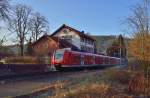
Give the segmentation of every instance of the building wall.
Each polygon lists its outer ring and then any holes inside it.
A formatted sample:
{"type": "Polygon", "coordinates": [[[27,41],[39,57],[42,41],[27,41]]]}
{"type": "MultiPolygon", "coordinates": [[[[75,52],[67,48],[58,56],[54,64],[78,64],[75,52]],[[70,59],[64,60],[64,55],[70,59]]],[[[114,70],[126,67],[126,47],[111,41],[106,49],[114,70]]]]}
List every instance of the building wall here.
{"type": "Polygon", "coordinates": [[[63,29],[56,33],[54,36],[66,39],[67,40],[77,47],[78,47],[78,49],[89,52],[94,53],[94,47],[95,49],[94,45],[94,41],[90,40],[91,39],[82,38],[74,31],[70,30],[66,28],[63,28],[63,29]]]}
{"type": "Polygon", "coordinates": [[[52,55],[54,50],[58,48],[56,47],[58,47],[56,42],[50,38],[44,38],[40,40],[36,43],[36,44],[32,46],[33,54],[39,56],[48,55],[52,55]]]}
{"type": "Polygon", "coordinates": [[[61,30],[57,33],[56,32],[56,36],[55,34],[54,36],[66,39],[66,40],[74,45],[80,49],[81,49],[80,43],[80,39],[79,35],[78,35],[73,31],[69,31],[71,30],[65,28],[61,30]]]}
{"type": "Polygon", "coordinates": [[[82,38],[81,39],[81,43],[80,41],[81,49],[81,50],[86,51],[93,53],[94,53],[95,45],[94,46],[94,41],[88,39],[82,38]]]}

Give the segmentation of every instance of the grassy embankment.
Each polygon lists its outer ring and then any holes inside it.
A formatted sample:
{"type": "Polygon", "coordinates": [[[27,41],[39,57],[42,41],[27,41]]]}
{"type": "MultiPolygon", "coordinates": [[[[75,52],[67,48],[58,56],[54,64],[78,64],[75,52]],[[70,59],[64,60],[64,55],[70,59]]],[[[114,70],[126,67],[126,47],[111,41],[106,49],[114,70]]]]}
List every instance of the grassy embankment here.
{"type": "Polygon", "coordinates": [[[92,74],[88,74],[85,76],[71,79],[71,80],[56,83],[53,85],[57,85],[53,88],[52,92],[53,91],[49,97],[50,98],[135,98],[135,96],[138,96],[140,98],[144,98],[142,97],[146,94],[150,96],[150,88],[148,89],[146,89],[148,85],[147,84],[148,82],[145,77],[144,79],[144,74],[140,71],[123,70],[110,69],[108,70],[101,72],[103,73],[99,72],[92,74]]]}

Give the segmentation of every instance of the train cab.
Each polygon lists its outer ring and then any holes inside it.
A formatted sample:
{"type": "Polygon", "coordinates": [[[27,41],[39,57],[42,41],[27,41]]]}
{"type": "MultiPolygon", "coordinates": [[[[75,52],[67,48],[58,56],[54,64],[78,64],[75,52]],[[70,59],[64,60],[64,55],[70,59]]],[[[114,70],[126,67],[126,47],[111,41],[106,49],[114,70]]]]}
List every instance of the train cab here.
{"type": "Polygon", "coordinates": [[[55,65],[55,67],[60,67],[63,61],[64,53],[66,51],[62,50],[58,49],[60,50],[56,50],[53,55],[51,62],[52,65],[55,65]]]}

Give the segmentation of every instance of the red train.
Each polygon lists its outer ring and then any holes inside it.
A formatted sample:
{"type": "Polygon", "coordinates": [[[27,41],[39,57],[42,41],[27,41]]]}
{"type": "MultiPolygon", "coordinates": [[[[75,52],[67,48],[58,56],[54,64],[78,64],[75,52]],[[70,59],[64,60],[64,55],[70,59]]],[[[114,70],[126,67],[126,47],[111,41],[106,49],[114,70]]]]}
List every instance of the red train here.
{"type": "Polygon", "coordinates": [[[61,68],[76,67],[82,67],[103,66],[118,65],[120,64],[120,60],[122,59],[114,57],[113,57],[101,55],[96,54],[88,53],[73,51],[69,50],[60,49],[58,50],[54,53],[54,55],[52,59],[52,65],[54,65],[57,69],[61,68]]]}
{"type": "MultiPolygon", "coordinates": [[[[122,59],[114,57],[107,56],[95,54],[90,53],[80,52],[70,50],[62,49],[58,49],[54,54],[52,60],[51,59],[51,64],[0,64],[0,69],[7,69],[12,72],[19,73],[30,73],[45,72],[52,70],[51,68],[54,67],[59,70],[67,68],[71,68],[76,67],[80,68],[83,67],[102,66],[119,65],[121,61],[123,63],[122,59]],[[53,65],[55,66],[52,66],[53,65]]],[[[49,60],[48,58],[47,60],[49,60]]]]}

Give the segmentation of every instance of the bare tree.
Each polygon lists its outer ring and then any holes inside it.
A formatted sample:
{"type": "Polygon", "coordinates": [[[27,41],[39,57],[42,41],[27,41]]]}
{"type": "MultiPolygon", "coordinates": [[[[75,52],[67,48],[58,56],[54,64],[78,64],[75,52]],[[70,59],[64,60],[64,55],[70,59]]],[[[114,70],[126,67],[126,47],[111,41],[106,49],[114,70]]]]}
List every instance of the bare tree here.
{"type": "Polygon", "coordinates": [[[9,23],[9,30],[14,33],[14,31],[17,35],[17,37],[20,49],[21,56],[25,55],[24,54],[24,46],[25,40],[29,31],[29,23],[31,15],[31,8],[24,5],[18,4],[20,5],[16,5],[13,12],[13,16],[9,23]]]}
{"type": "Polygon", "coordinates": [[[149,29],[150,31],[149,27],[150,29],[149,21],[150,23],[149,18],[149,11],[148,13],[149,5],[149,0],[143,0],[142,4],[136,5],[132,10],[133,15],[128,17],[127,19],[128,21],[129,26],[130,26],[133,31],[132,34],[133,40],[130,41],[129,46],[129,53],[134,56],[134,57],[140,61],[144,67],[148,65],[147,62],[150,62],[150,55],[149,51],[150,47],[149,43],[150,41],[150,34],[149,29]]]}
{"type": "Polygon", "coordinates": [[[149,20],[148,9],[149,5],[148,0],[143,0],[143,4],[139,4],[135,6],[131,9],[132,13],[133,13],[132,16],[130,16],[127,18],[129,26],[131,27],[134,33],[136,32],[137,33],[141,33],[145,32],[146,33],[147,32],[148,34],[149,30],[149,20]]]}
{"type": "MultiPolygon", "coordinates": [[[[0,20],[5,20],[9,19],[10,6],[9,1],[10,0],[0,0],[0,20]]],[[[0,51],[2,47],[4,42],[5,42],[5,35],[4,37],[0,39],[0,51]]],[[[0,28],[1,30],[1,26],[0,28]]],[[[1,33],[1,32],[0,31],[0,33],[1,33]]]]}
{"type": "Polygon", "coordinates": [[[0,51],[2,48],[3,44],[5,40],[5,35],[0,41],[0,51]]]}
{"type": "Polygon", "coordinates": [[[6,19],[10,18],[9,17],[8,13],[10,9],[10,6],[9,1],[11,0],[0,0],[0,18],[5,20],[6,19]]]}
{"type": "Polygon", "coordinates": [[[46,18],[39,13],[34,13],[31,20],[30,21],[30,26],[32,34],[33,41],[37,41],[40,36],[41,35],[47,31],[48,29],[48,22],[46,18]]]}
{"type": "Polygon", "coordinates": [[[1,51],[1,50],[3,46],[3,45],[6,40],[5,36],[4,35],[1,39],[0,37],[0,53],[1,51]]]}

